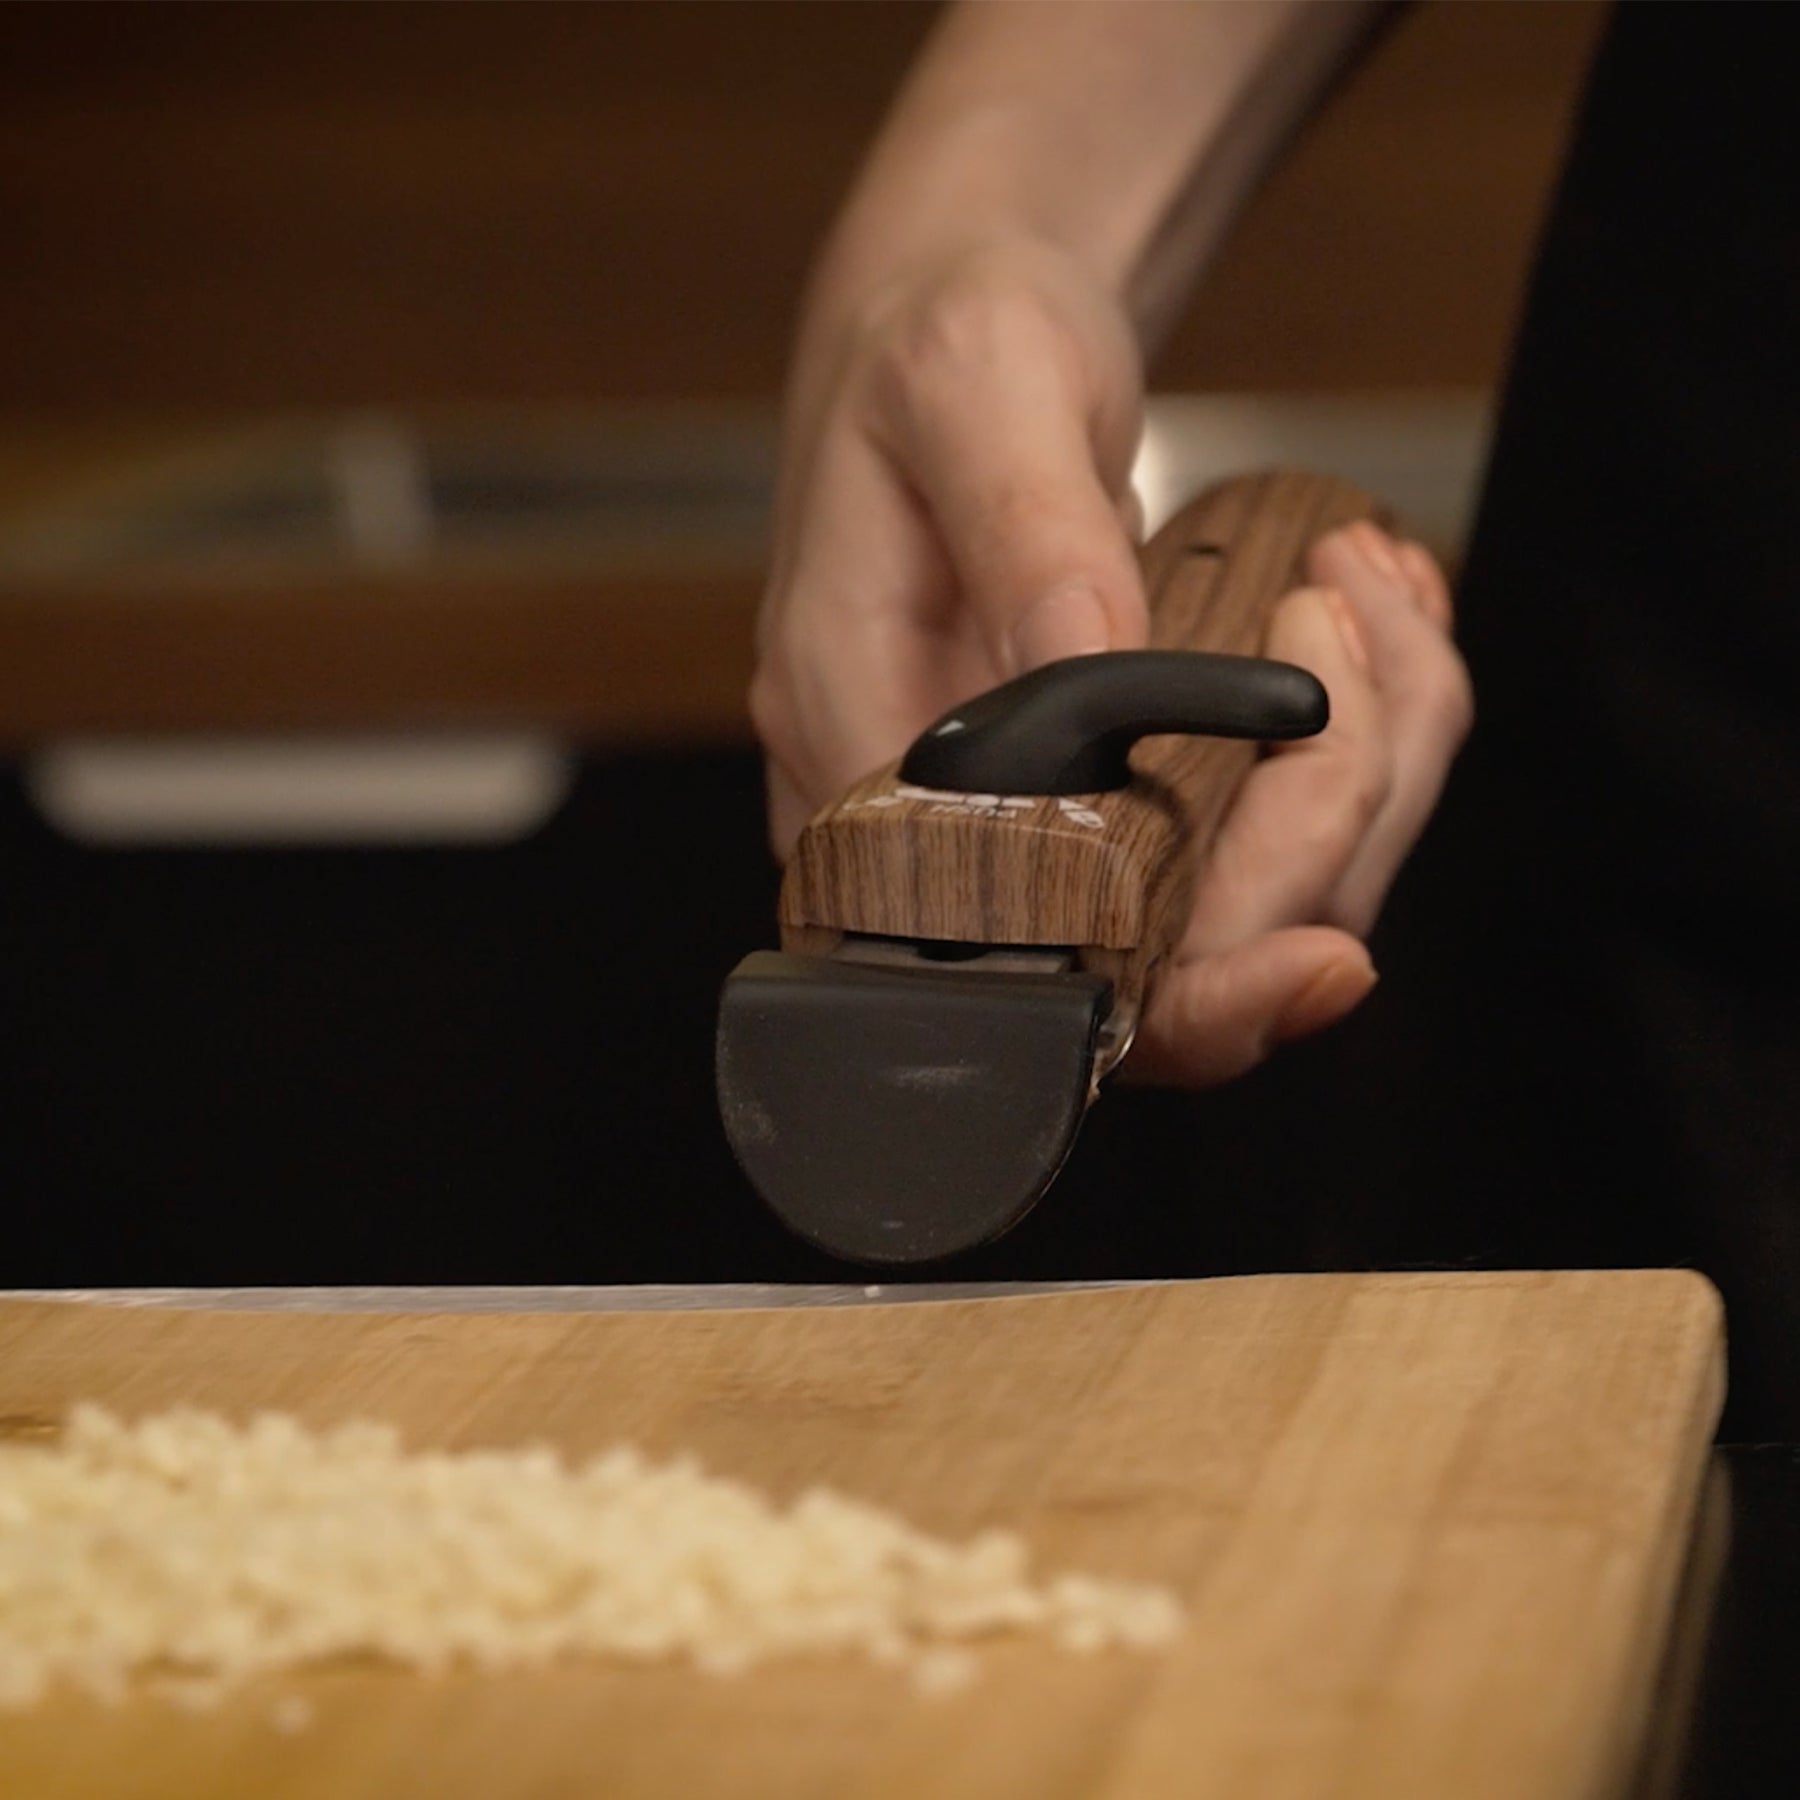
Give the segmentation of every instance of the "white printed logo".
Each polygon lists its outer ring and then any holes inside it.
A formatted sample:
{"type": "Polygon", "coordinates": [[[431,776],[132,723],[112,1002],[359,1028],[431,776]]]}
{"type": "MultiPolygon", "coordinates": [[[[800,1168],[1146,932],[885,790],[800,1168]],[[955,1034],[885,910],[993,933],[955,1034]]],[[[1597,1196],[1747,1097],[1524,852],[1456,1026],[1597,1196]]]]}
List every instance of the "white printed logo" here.
{"type": "MultiPolygon", "coordinates": [[[[908,800],[922,803],[928,815],[992,819],[1015,817],[1040,805],[1039,797],[1018,795],[965,794],[927,789],[899,783],[891,791],[843,803],[842,811],[889,808],[908,800]]],[[[1104,830],[1104,820],[1099,813],[1064,796],[1055,801],[1060,818],[1086,829],[1104,830]]]]}

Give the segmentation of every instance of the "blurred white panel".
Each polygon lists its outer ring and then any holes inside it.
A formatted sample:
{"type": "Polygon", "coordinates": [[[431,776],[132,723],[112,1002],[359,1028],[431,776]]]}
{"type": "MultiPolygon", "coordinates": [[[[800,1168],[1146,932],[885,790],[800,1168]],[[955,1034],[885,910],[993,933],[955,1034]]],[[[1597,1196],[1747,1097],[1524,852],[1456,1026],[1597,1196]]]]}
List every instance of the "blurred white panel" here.
{"type": "Polygon", "coordinates": [[[1459,556],[1471,519],[1491,426],[1491,397],[1483,390],[1415,394],[1162,396],[1151,399],[1133,479],[1146,509],[1146,531],[1153,531],[1192,493],[1230,475],[1277,466],[1297,466],[1334,474],[1364,486],[1395,510],[1406,530],[1451,562],[1459,556]]]}
{"type": "Polygon", "coordinates": [[[336,434],[330,456],[343,534],[353,554],[366,563],[398,568],[422,561],[431,549],[434,528],[429,466],[423,442],[403,421],[378,414],[353,416],[336,434]]]}
{"type": "Polygon", "coordinates": [[[48,745],[28,757],[24,775],[31,800],[56,830],[82,843],[113,847],[273,844],[332,845],[494,844],[520,840],[542,825],[563,801],[573,780],[573,758],[551,739],[522,735],[320,738],[72,739],[48,745]]]}

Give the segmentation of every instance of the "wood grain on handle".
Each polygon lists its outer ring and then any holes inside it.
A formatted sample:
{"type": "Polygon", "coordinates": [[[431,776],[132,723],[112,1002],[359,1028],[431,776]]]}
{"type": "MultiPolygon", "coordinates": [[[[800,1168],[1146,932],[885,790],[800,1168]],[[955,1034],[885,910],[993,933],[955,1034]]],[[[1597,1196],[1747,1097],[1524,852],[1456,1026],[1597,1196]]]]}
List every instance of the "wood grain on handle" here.
{"type": "MultiPolygon", "coordinates": [[[[1123,791],[1075,798],[947,795],[906,787],[892,764],[861,781],[805,828],[789,865],[778,910],[789,949],[818,951],[841,933],[992,944],[1073,946],[1131,989],[1178,932],[1188,890],[1227,809],[1258,755],[1258,746],[1240,741],[1165,737],[1146,740],[1132,758],[1140,778],[1123,791]]],[[[1213,488],[1178,512],[1142,551],[1154,647],[1257,653],[1276,602],[1303,579],[1305,552],[1321,534],[1378,510],[1367,493],[1329,477],[1282,471],[1237,478],[1213,488]]]]}

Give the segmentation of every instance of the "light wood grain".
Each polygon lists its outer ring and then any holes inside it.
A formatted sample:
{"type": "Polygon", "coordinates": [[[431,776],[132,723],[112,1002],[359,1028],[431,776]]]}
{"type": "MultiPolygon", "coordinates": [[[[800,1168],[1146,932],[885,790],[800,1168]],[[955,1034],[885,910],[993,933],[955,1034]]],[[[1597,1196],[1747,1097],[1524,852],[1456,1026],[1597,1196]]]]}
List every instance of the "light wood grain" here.
{"type": "Polygon", "coordinates": [[[1173,1583],[1192,1607],[1191,1629],[1170,1653],[1077,1658],[1034,1644],[997,1649],[967,1695],[928,1702],[891,1674],[855,1665],[797,1666],[726,1682],[681,1671],[570,1667],[532,1677],[423,1679],[369,1666],[309,1672],[252,1691],[215,1716],[189,1717],[145,1701],[112,1711],[69,1698],[0,1719],[0,1794],[46,1800],[118,1795],[373,1800],[580,1796],[983,1797],[1575,1800],[1617,1793],[1631,1765],[1723,1374],[1718,1301],[1704,1281],[1680,1271],[1564,1274],[1270,1277],[1009,1299],[789,1311],[619,1315],[230,1314],[14,1302],[0,1307],[0,1418],[27,1432],[87,1397],[135,1414],[179,1402],[288,1409],[316,1424],[361,1414],[396,1420],[416,1444],[470,1447],[547,1439],[577,1454],[625,1437],[790,1494],[819,1479],[894,1507],[940,1533],[1017,1526],[1043,1563],[1173,1583]],[[289,1739],[266,1722],[272,1696],[286,1691],[317,1702],[317,1723],[289,1739]]]}
{"type": "MultiPolygon", "coordinates": [[[[940,795],[906,785],[893,764],[864,779],[807,825],[788,864],[778,908],[787,948],[817,951],[821,931],[989,944],[1070,946],[1117,981],[1128,1005],[1184,922],[1187,895],[1233,797],[1256,762],[1256,744],[1222,739],[1161,737],[1145,740],[1133,756],[1138,778],[1122,791],[1079,797],[1079,811],[1053,796],[1010,808],[997,796],[940,795]]],[[[1302,580],[1306,550],[1330,528],[1379,512],[1370,495],[1333,477],[1275,470],[1220,483],[1179,510],[1145,547],[1142,557],[1153,647],[1258,654],[1276,602],[1302,580]]]]}

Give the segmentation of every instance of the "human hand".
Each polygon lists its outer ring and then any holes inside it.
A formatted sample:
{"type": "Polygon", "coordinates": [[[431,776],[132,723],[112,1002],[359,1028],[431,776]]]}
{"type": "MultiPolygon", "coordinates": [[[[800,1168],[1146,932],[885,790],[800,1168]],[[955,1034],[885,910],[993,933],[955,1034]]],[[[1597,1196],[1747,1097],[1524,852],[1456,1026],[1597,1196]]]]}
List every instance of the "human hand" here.
{"type": "MultiPolygon", "coordinates": [[[[810,814],[899,751],[933,718],[994,683],[1063,655],[1142,645],[1148,624],[1134,550],[1138,511],[1128,483],[1142,395],[1136,348],[1119,307],[1052,249],[1008,244],[962,255],[890,286],[847,328],[804,343],[792,393],[774,567],[760,634],[752,713],[770,755],[771,835],[783,855],[810,814]]],[[[1310,667],[1331,693],[1333,721],[1319,737],[1274,750],[1252,773],[1218,836],[1183,937],[1159,974],[1129,1067],[1150,1079],[1200,1087],[1247,1071],[1276,1045],[1327,1026],[1364,998],[1376,979],[1361,938],[1433,804],[1471,717],[1468,681],[1448,635],[1449,601],[1442,577],[1423,550],[1359,525],[1324,538],[1309,556],[1309,586],[1286,598],[1272,619],[1266,653],[1310,667]]]]}
{"type": "Polygon", "coordinates": [[[1139,516],[1129,477],[1142,415],[1137,346],[1120,306],[1072,259],[1042,244],[1004,243],[963,252],[889,282],[848,319],[804,333],[789,400],[772,572],[760,626],[751,713],[768,754],[772,841],[783,857],[808,818],[954,705],[1029,668],[1065,655],[1142,645],[1148,626],[1133,544],[1139,516]]]}
{"type": "Polygon", "coordinates": [[[1285,597],[1271,618],[1264,653],[1311,669],[1330,694],[1331,721],[1317,737],[1271,746],[1238,793],[1197,883],[1186,931],[1157,974],[1128,1069],[1136,1079],[1190,1088],[1216,1084],[1248,1071],[1279,1045],[1321,1030],[1352,1010],[1375,985],[1376,974],[1363,941],[1398,870],[1426,824],[1474,714],[1469,678],[1450,637],[1451,605],[1443,575],[1423,548],[1362,522],[1325,535],[1306,559],[1309,585],[1285,597]]]}

